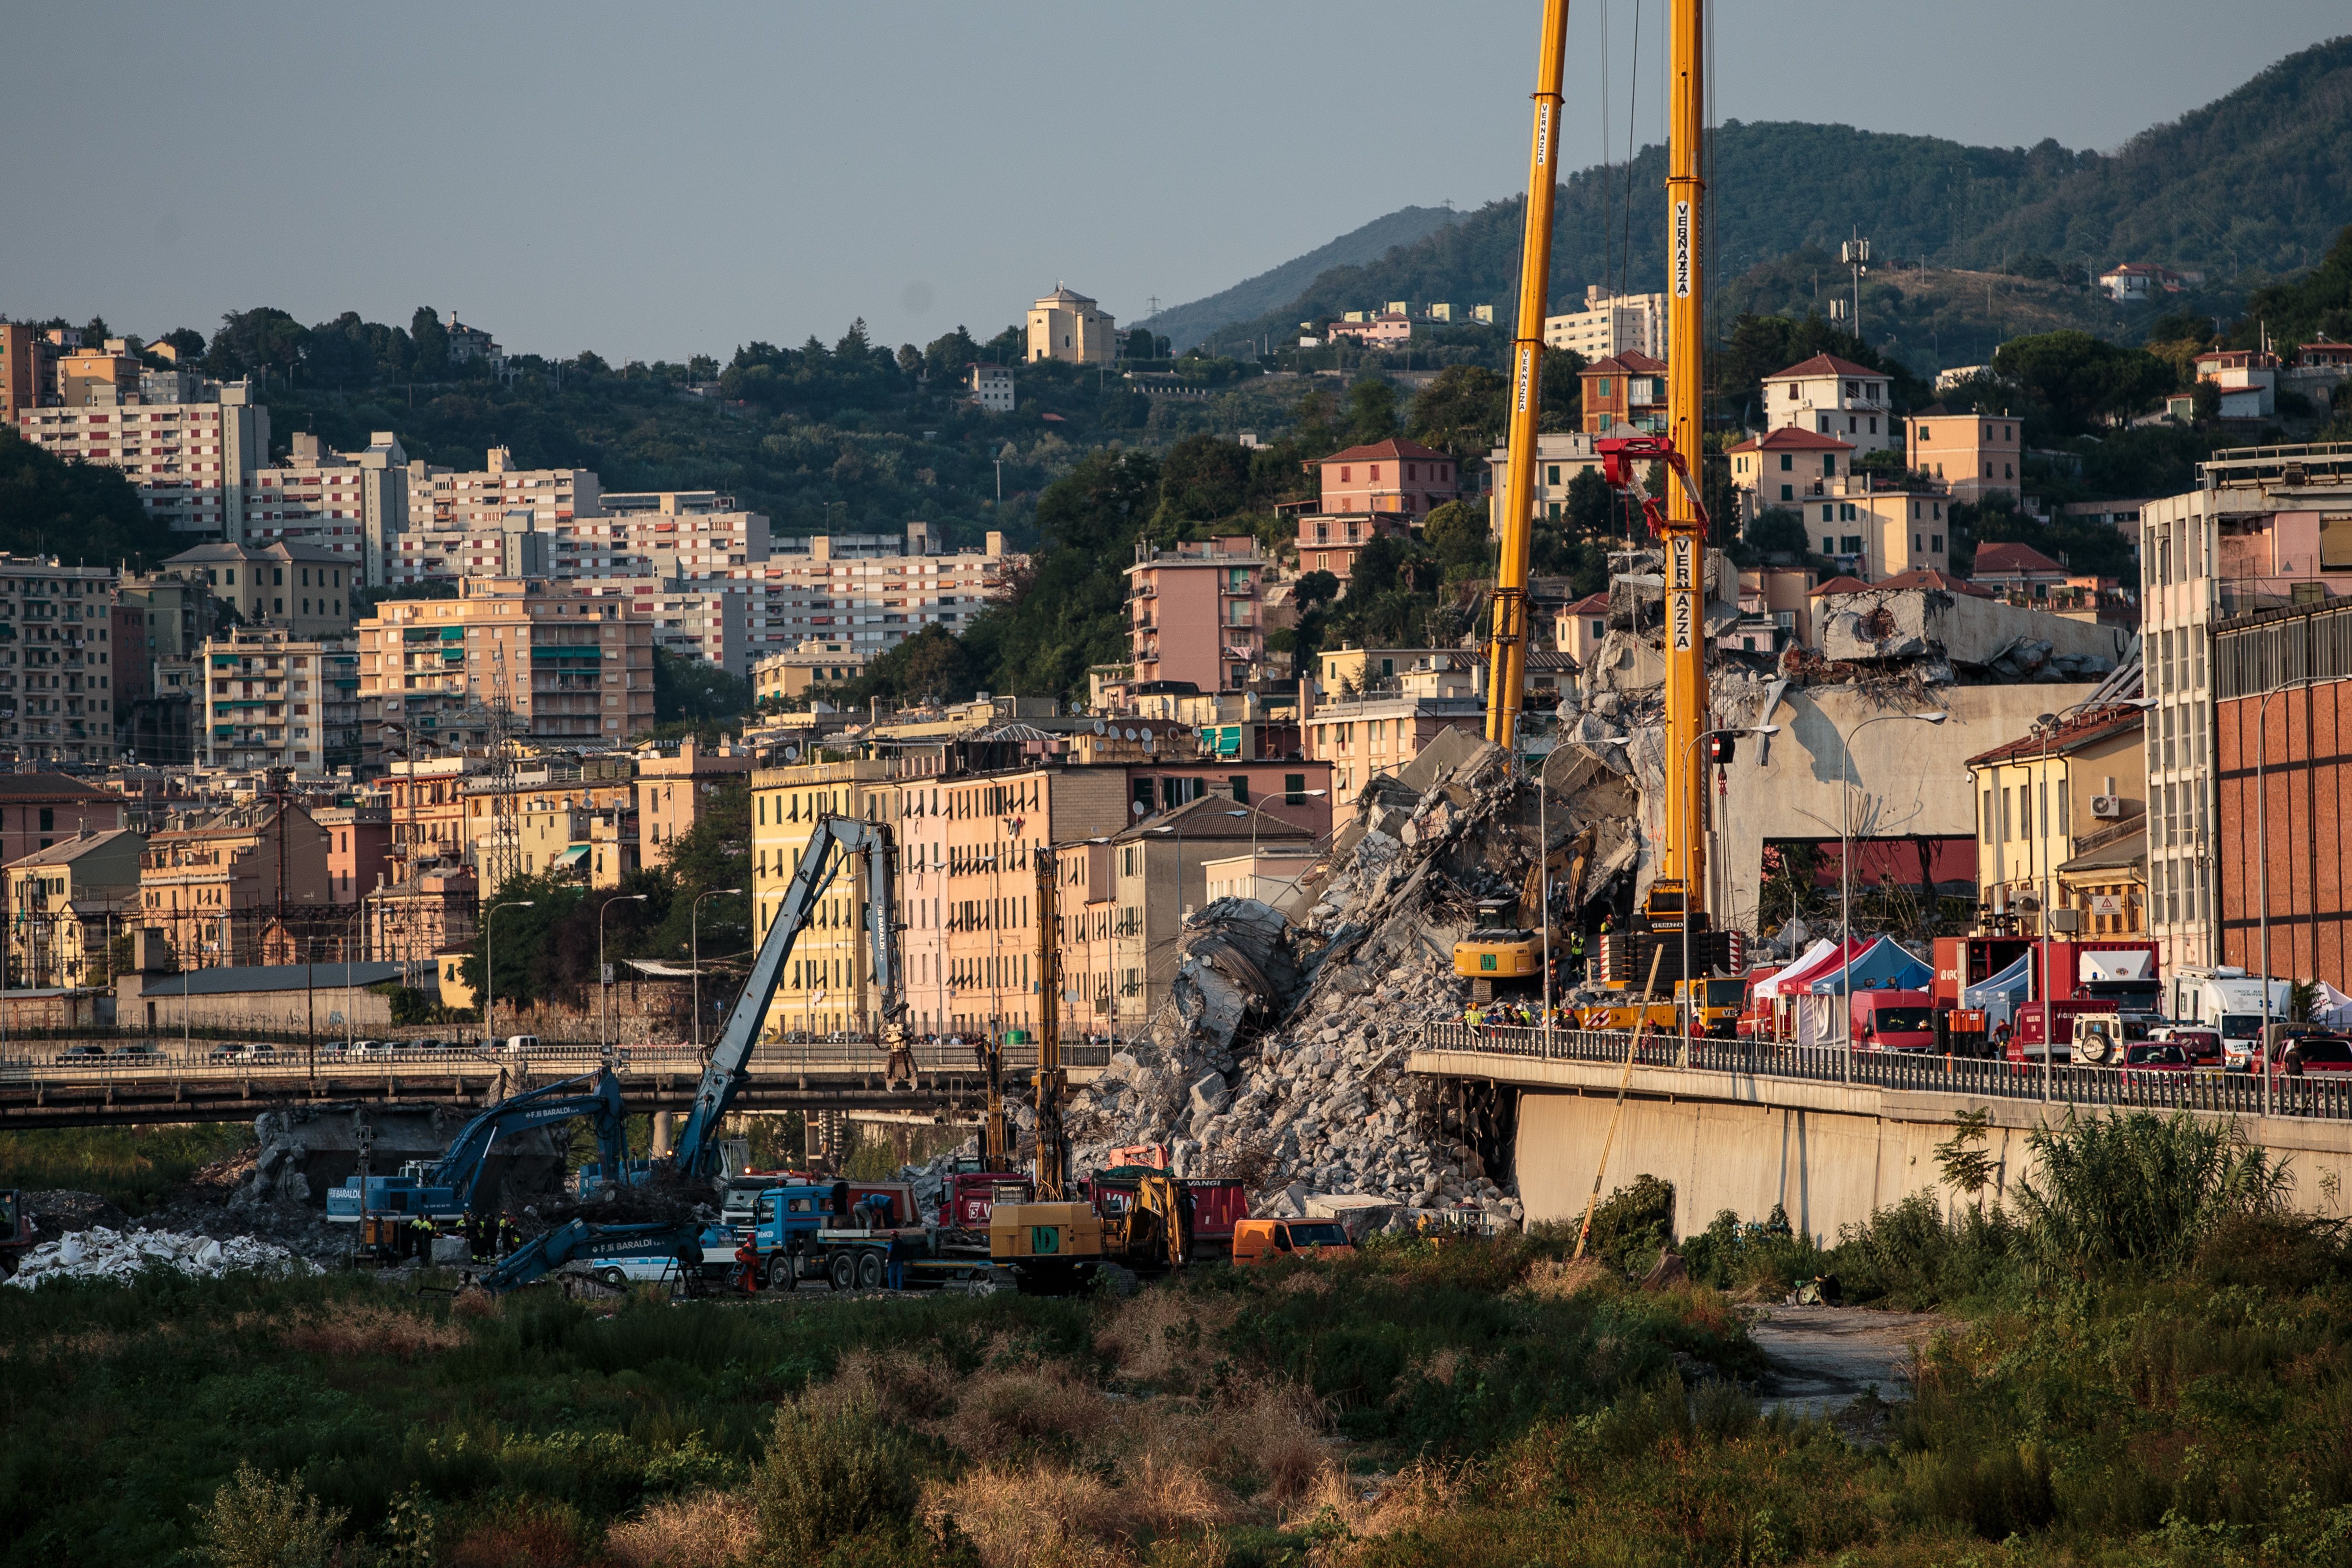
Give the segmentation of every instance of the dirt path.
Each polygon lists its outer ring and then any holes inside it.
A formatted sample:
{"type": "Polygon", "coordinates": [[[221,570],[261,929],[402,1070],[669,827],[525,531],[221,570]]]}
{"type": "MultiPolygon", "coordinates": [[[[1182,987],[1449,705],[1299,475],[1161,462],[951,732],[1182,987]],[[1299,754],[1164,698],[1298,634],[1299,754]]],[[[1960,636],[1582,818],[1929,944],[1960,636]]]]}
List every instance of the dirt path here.
{"type": "Polygon", "coordinates": [[[1809,1416],[1831,1415],[1874,1385],[1883,1398],[1895,1399],[1906,1393],[1913,1351],[1950,1321],[1932,1314],[1906,1314],[1853,1308],[1774,1306],[1765,1310],[1748,1324],[1751,1340],[1771,1359],[1776,1374],[1765,1398],[1765,1408],[1809,1416]]]}

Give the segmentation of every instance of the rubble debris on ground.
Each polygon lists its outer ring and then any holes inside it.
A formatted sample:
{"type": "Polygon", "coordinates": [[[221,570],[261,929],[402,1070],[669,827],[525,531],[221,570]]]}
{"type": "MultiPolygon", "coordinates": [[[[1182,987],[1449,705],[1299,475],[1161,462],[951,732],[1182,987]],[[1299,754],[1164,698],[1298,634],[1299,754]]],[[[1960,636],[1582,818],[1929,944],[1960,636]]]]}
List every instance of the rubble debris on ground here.
{"type": "MultiPolygon", "coordinates": [[[[1168,1002],[1071,1105],[1081,1167],[1119,1145],[1161,1142],[1180,1175],[1243,1175],[1264,1213],[1339,1216],[1353,1232],[1412,1225],[1424,1211],[1469,1209],[1496,1223],[1518,1220],[1519,1199],[1405,1070],[1423,1024],[1458,1018],[1467,994],[1452,971],[1452,945],[1475,921],[1479,899],[1517,894],[1534,860],[1535,794],[1501,749],[1459,731],[1445,732],[1404,770],[1367,791],[1310,889],[1314,900],[1296,926],[1255,900],[1221,900],[1199,911],[1184,928],[1168,1002]]],[[[1574,819],[1551,825],[1559,842],[1574,819]]]]}
{"type": "Polygon", "coordinates": [[[194,1278],[213,1278],[241,1271],[301,1274],[320,1272],[318,1266],[287,1248],[245,1236],[225,1237],[162,1230],[121,1230],[101,1226],[70,1233],[31,1248],[5,1283],[28,1289],[53,1279],[109,1279],[126,1284],[149,1268],[168,1268],[194,1278]]]}

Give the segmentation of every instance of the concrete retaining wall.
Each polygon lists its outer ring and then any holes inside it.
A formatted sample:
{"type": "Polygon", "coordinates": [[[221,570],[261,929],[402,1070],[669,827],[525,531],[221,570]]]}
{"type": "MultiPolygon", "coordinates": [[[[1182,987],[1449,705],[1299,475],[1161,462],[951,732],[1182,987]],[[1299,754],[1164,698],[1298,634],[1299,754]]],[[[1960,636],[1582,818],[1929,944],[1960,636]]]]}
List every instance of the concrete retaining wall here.
{"type": "MultiPolygon", "coordinates": [[[[2004,1194],[2030,1171],[2025,1134],[2044,1118],[2041,1104],[1812,1085],[1773,1085],[1775,1104],[1756,1094],[1757,1079],[1735,1080],[1749,1090],[1719,1098],[1661,1097],[1646,1080],[1674,1079],[1670,1073],[1643,1069],[1626,1106],[1601,1183],[1602,1195],[1645,1172],[1672,1183],[1676,1190],[1675,1227],[1683,1237],[1703,1230],[1721,1209],[1759,1220],[1780,1203],[1794,1226],[1828,1245],[1840,1229],[1917,1191],[1934,1189],[1943,1202],[1934,1147],[1950,1138],[1953,1111],[1984,1104],[1992,1113],[1992,1129],[1983,1147],[2000,1163],[1996,1180],[2004,1194]]],[[[1513,1164],[1529,1221],[1580,1219],[1609,1132],[1615,1073],[1581,1092],[1524,1092],[1520,1103],[1513,1164]]],[[[2284,1118],[2238,1118],[2246,1136],[2286,1163],[2294,1205],[2310,1213],[2344,1215],[2352,1194],[2352,1124],[2284,1118]]],[[[2063,1121],[2067,1110],[2058,1105],[2050,1119],[2063,1121]]]]}

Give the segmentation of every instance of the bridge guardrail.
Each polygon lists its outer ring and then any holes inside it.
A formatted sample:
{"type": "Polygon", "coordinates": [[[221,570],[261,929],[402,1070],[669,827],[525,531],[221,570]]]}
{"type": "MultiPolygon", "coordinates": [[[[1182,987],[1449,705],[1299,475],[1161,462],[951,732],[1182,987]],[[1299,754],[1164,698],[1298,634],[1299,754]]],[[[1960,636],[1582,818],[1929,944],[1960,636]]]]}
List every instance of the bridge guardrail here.
{"type": "MultiPolygon", "coordinates": [[[[2044,1098],[2044,1068],[2039,1063],[1888,1051],[1855,1051],[1762,1041],[1649,1035],[1635,1051],[1634,1066],[1832,1083],[1845,1082],[1901,1091],[1952,1093],[1995,1099],[2037,1100],[2044,1098]]],[[[2047,1099],[2074,1106],[2196,1110],[2255,1116],[2263,1113],[2263,1080],[2251,1074],[2098,1067],[2059,1062],[2048,1070],[2047,1099]]],[[[1473,1026],[1464,1024],[1431,1024],[1423,1029],[1427,1048],[1515,1058],[1622,1066],[1628,1054],[1628,1036],[1619,1032],[1473,1026]]],[[[2280,1076],[2273,1086],[2270,1115],[2352,1120],[2352,1073],[2280,1076]]]]}
{"type": "MultiPolygon", "coordinates": [[[[14,1089],[90,1089],[112,1085],[210,1079],[276,1084],[308,1083],[314,1075],[310,1053],[299,1047],[256,1057],[215,1057],[210,1051],[63,1058],[48,1056],[0,1056],[0,1087],[14,1089]]],[[[320,1047],[315,1071],[346,1079],[489,1077],[514,1065],[512,1056],[468,1047],[356,1056],[320,1047]]],[[[754,1074],[880,1074],[888,1058],[870,1042],[852,1040],[770,1043],[755,1047],[750,1064],[754,1074]]],[[[614,1051],[614,1068],[625,1077],[652,1073],[694,1076],[703,1071],[704,1055],[689,1046],[623,1046],[614,1051]]],[[[912,1047],[916,1069],[921,1076],[975,1075],[982,1070],[971,1049],[926,1040],[912,1047]]],[[[593,1048],[530,1051],[526,1060],[541,1078],[592,1070],[602,1056],[593,1048]]],[[[1066,1067],[1107,1066],[1110,1047],[1077,1046],[1064,1048],[1066,1067]]],[[[1035,1068],[1035,1048],[1013,1047],[1003,1053],[1008,1075],[1035,1068]]]]}

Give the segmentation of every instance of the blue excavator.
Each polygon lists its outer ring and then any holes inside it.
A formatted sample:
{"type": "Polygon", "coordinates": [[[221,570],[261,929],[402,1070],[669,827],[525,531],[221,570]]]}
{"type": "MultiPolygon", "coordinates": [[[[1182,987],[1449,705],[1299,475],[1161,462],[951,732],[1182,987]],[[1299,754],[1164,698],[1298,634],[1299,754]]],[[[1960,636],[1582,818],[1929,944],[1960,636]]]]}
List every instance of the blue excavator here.
{"type": "Polygon", "coordinates": [[[485,1110],[466,1124],[438,1160],[412,1162],[398,1174],[366,1177],[364,1194],[359,1173],[329,1191],[326,1217],[335,1223],[359,1223],[363,1214],[401,1224],[421,1217],[436,1223],[458,1220],[483,1208],[491,1194],[483,1189],[494,1151],[521,1133],[586,1117],[594,1124],[601,1160],[611,1165],[625,1159],[626,1142],[620,1083],[609,1068],[569,1079],[514,1095],[485,1110]]]}
{"type": "MultiPolygon", "coordinates": [[[[862,854],[866,888],[864,900],[875,985],[881,999],[879,1046],[895,1058],[906,1049],[908,1010],[899,960],[895,905],[895,842],[887,826],[845,816],[826,816],[815,825],[748,976],[746,984],[717,1042],[671,1155],[656,1160],[630,1160],[623,1142],[601,1142],[599,1163],[582,1171],[580,1193],[589,1198],[609,1189],[704,1187],[720,1177],[719,1142],[725,1115],[750,1078],[750,1060],[794,945],[844,863],[862,854]]],[[[705,1238],[720,1233],[702,1221],[603,1224],[574,1217],[533,1239],[476,1281],[493,1294],[531,1282],[569,1263],[617,1256],[675,1255],[687,1279],[698,1276],[705,1238]]]]}

